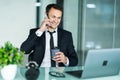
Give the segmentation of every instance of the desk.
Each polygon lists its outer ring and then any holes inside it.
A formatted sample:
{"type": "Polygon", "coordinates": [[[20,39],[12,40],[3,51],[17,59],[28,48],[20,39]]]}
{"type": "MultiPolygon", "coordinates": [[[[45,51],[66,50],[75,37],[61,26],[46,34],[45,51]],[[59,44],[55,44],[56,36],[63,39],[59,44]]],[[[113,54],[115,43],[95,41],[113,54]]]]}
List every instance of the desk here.
{"type": "MultiPolygon", "coordinates": [[[[56,68],[52,67],[54,68],[41,68],[43,67],[39,68],[40,74],[37,80],[120,80],[120,73],[119,75],[111,76],[107,77],[109,76],[105,77],[94,78],[86,79],[82,79],[74,77],[63,72],[65,71],[78,70],[83,68],[81,67],[69,67],[63,68],[65,67],[56,68]],[[65,78],[60,78],[54,77],[49,75],[49,71],[59,71],[64,73],[65,74],[65,78]]],[[[27,69],[24,67],[19,67],[17,71],[17,76],[16,74],[15,80],[26,80],[25,75],[25,74],[28,69],[27,69]]],[[[3,80],[1,76],[1,73],[0,76],[0,80],[3,80]]]]}

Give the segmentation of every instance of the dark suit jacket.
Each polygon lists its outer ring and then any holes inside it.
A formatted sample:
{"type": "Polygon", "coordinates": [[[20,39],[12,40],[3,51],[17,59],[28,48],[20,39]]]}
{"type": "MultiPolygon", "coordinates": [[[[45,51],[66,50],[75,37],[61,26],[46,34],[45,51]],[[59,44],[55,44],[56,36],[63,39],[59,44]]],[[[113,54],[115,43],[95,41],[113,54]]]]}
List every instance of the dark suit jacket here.
{"type": "MultiPolygon", "coordinates": [[[[39,65],[40,66],[44,57],[45,51],[45,44],[46,44],[45,40],[46,42],[45,37],[45,32],[43,33],[41,37],[38,37],[35,33],[36,30],[38,30],[38,28],[34,28],[36,29],[32,29],[31,28],[30,33],[27,39],[27,40],[24,41],[21,46],[21,50],[24,51],[25,51],[26,54],[32,53],[29,55],[29,61],[36,61],[39,65]]],[[[69,32],[65,30],[61,29],[58,28],[58,47],[62,53],[63,52],[65,55],[66,56],[67,56],[69,60],[69,66],[76,66],[78,63],[78,58],[76,53],[74,49],[72,37],[72,34],[69,32]]],[[[64,66],[64,64],[62,63],[60,63],[59,66],[64,66]]]]}

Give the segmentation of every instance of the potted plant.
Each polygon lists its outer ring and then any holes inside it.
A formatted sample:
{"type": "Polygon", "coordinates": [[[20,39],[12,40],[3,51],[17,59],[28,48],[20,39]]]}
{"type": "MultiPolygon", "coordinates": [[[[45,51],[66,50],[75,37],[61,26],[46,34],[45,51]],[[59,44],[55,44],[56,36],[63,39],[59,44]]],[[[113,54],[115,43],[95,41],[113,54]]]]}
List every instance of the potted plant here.
{"type": "Polygon", "coordinates": [[[18,65],[22,64],[23,60],[24,52],[20,51],[17,47],[15,47],[8,41],[7,41],[4,46],[0,47],[0,61],[1,75],[2,75],[4,80],[13,80],[16,74],[17,70],[17,65],[18,65]],[[10,70],[12,71],[7,71],[10,70]],[[11,74],[14,73],[13,75],[11,74]]]}

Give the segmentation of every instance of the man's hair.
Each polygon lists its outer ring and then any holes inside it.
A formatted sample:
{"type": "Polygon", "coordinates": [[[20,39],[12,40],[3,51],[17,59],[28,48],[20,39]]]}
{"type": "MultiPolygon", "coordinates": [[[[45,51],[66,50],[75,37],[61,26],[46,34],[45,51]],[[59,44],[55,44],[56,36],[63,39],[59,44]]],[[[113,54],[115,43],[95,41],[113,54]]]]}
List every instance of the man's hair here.
{"type": "Polygon", "coordinates": [[[59,10],[62,12],[63,12],[63,11],[62,7],[57,4],[49,4],[48,6],[47,4],[46,11],[47,16],[48,14],[48,13],[52,7],[53,8],[59,10]]]}

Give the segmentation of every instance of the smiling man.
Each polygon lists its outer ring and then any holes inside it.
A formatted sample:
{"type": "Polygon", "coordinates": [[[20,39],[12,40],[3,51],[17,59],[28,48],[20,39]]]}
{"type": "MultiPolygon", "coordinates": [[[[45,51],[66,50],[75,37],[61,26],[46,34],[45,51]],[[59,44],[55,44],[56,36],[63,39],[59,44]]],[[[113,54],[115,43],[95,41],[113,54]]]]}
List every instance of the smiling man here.
{"type": "Polygon", "coordinates": [[[46,8],[46,12],[47,18],[44,19],[41,24],[39,28],[31,29],[28,38],[22,43],[21,48],[22,51],[25,51],[26,54],[30,54],[29,57],[29,61],[34,61],[41,67],[53,67],[57,66],[55,65],[56,63],[58,67],[59,66],[76,66],[78,63],[78,58],[74,48],[72,36],[71,32],[64,30],[59,28],[59,24],[60,24],[63,12],[61,7],[59,5],[55,4],[49,4],[46,8]],[[57,47],[57,52],[55,52],[55,56],[51,57],[52,53],[52,50],[56,50],[57,47]]]}

